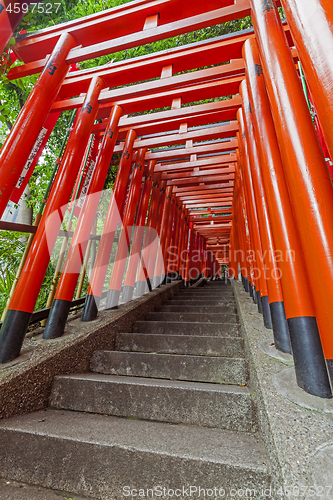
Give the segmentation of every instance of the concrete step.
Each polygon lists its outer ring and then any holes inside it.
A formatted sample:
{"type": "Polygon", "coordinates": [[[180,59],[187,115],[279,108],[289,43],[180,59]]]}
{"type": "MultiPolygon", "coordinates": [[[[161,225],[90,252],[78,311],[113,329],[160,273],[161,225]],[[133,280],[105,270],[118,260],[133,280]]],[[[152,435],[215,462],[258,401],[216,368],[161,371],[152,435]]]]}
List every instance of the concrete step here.
{"type": "Polygon", "coordinates": [[[161,321],[139,321],[134,323],[133,328],[134,333],[166,334],[169,335],[201,336],[232,337],[240,337],[240,326],[236,323],[201,323],[203,322],[190,323],[171,321],[164,323],[161,321]]]}
{"type": "Polygon", "coordinates": [[[182,291],[174,296],[174,299],[177,300],[180,298],[188,300],[191,299],[201,300],[205,300],[208,302],[211,300],[234,300],[234,295],[231,293],[221,293],[199,292],[201,293],[194,292],[190,292],[182,291]]]}
{"type": "Polygon", "coordinates": [[[176,298],[178,299],[172,299],[166,302],[165,301],[165,305],[194,305],[203,306],[204,304],[206,307],[208,302],[209,306],[224,306],[235,307],[236,309],[236,303],[234,299],[232,298],[228,300],[209,300],[209,302],[204,297],[203,299],[197,298],[181,297],[176,298]]]}
{"type": "Polygon", "coordinates": [[[116,349],[120,351],[151,352],[197,355],[216,356],[239,357],[244,357],[244,340],[239,337],[216,337],[208,336],[204,337],[200,336],[153,334],[127,333],[120,333],[117,337],[116,349]]]}
{"type": "Polygon", "coordinates": [[[217,287],[231,287],[231,283],[229,282],[225,282],[224,280],[222,281],[207,281],[202,287],[202,288],[217,287]]]}
{"type": "Polygon", "coordinates": [[[237,314],[233,313],[188,313],[166,312],[151,312],[146,315],[146,321],[177,322],[185,322],[189,323],[194,322],[219,323],[231,323],[236,322],[238,318],[237,314]]]}
{"type": "Polygon", "coordinates": [[[38,486],[33,486],[19,482],[0,479],[1,500],[65,500],[70,498],[70,500],[93,500],[91,498],[74,495],[70,492],[60,491],[56,491],[38,486]]]}
{"type": "Polygon", "coordinates": [[[162,379],[192,381],[234,385],[245,385],[247,380],[246,364],[244,359],[237,358],[167,354],[147,353],[116,351],[96,351],[91,359],[90,370],[93,372],[105,374],[162,379]]]}
{"type": "MultiPolygon", "coordinates": [[[[11,480],[18,480],[58,490],[65,490],[75,495],[87,496],[97,500],[123,500],[126,496],[132,499],[139,489],[150,489],[158,486],[176,489],[190,486],[205,488],[225,488],[223,498],[230,500],[233,494],[230,490],[256,489],[255,498],[260,497],[259,490],[270,487],[269,463],[263,451],[262,443],[254,436],[244,433],[225,432],[213,429],[201,429],[180,425],[176,426],[163,423],[131,420],[84,413],[49,409],[9,419],[0,421],[0,433],[2,445],[0,451],[1,468],[0,475],[11,480]],[[128,493],[127,486],[136,491],[128,493]]],[[[168,493],[164,498],[176,497],[168,493]]],[[[10,500],[18,500],[20,497],[10,497],[10,500]]],[[[196,493],[192,490],[192,499],[196,493]]]]}
{"type": "Polygon", "coordinates": [[[234,296],[223,297],[219,297],[213,298],[215,297],[197,296],[188,295],[184,294],[184,295],[179,294],[174,296],[173,300],[178,302],[189,301],[198,301],[202,302],[206,304],[210,304],[214,305],[216,303],[231,303],[235,304],[236,303],[234,297],[234,296]]]}
{"type": "Polygon", "coordinates": [[[225,314],[234,313],[236,314],[237,310],[235,306],[227,307],[229,306],[212,306],[211,304],[204,306],[205,305],[198,306],[200,305],[190,305],[181,303],[176,305],[172,305],[166,304],[157,309],[158,312],[183,312],[190,313],[188,312],[205,313],[210,313],[208,314],[217,313],[221,313],[225,314]]]}
{"type": "Polygon", "coordinates": [[[180,381],[176,381],[107,375],[90,373],[90,374],[62,376],[55,377],[50,399],[50,406],[57,409],[61,409],[128,417],[165,422],[178,423],[230,430],[250,432],[253,427],[253,408],[248,387],[180,381]]]}

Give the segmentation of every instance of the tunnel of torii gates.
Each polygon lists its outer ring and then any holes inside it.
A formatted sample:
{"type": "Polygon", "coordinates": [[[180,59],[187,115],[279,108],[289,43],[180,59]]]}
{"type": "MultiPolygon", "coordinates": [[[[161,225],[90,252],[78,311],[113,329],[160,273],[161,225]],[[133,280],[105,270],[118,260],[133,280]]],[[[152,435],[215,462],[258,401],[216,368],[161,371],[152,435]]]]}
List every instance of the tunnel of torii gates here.
{"type": "MultiPolygon", "coordinates": [[[[34,157],[44,146],[56,120],[65,109],[77,112],[62,156],[57,161],[55,176],[44,207],[34,224],[37,228],[28,245],[1,329],[0,363],[18,357],[57,238],[67,205],[83,193],[83,205],[75,208],[77,220],[65,261],[49,297],[50,311],[44,332],[45,340],[62,336],[78,280],[93,238],[98,203],[114,153],[121,155],[113,191],[100,240],[81,319],[86,322],[96,319],[101,297],[106,297],[106,309],[117,308],[119,301],[126,302],[174,279],[183,279],[186,287],[199,277],[219,277],[222,265],[228,265],[229,278],[241,277],[244,287],[256,301],[266,327],[273,330],[276,349],[293,354],[299,387],[319,397],[330,398],[333,375],[333,329],[331,315],[333,303],[333,198],[332,185],[333,131],[333,2],[329,0],[208,0],[199,3],[187,0],[139,0],[17,38],[14,53],[24,63],[8,71],[9,80],[41,73],[0,153],[0,215],[27,180],[34,157]],[[243,17],[251,15],[254,28],[144,56],[80,70],[75,63],[243,17]],[[102,291],[117,227],[121,227],[108,292],[102,291]],[[281,19],[277,8],[282,6],[286,19],[281,19]],[[134,229],[128,258],[130,235],[134,229]]],[[[8,21],[5,9],[0,10],[0,25],[8,21]]]]}

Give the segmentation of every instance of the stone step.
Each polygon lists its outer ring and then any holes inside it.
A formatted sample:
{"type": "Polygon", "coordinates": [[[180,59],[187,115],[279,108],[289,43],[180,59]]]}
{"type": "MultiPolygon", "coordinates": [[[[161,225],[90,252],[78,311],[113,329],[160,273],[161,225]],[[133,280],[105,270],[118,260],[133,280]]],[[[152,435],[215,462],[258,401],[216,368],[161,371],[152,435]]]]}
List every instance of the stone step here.
{"type": "MultiPolygon", "coordinates": [[[[216,498],[231,499],[233,494],[230,490],[256,489],[255,498],[260,497],[259,490],[269,488],[271,480],[268,460],[264,454],[262,444],[254,435],[193,427],[110,417],[99,415],[49,409],[0,421],[0,433],[2,445],[0,450],[1,470],[0,475],[11,480],[18,480],[57,490],[64,490],[72,493],[71,498],[75,495],[87,496],[96,500],[124,500],[126,494],[131,500],[143,488],[146,498],[153,498],[145,490],[159,486],[173,489],[191,486],[198,488],[224,488],[225,494],[218,492],[216,498]],[[132,492],[124,487],[131,487],[132,492]]],[[[162,498],[176,498],[170,493],[162,498]]],[[[199,493],[191,490],[192,498],[199,493]]],[[[20,500],[14,496],[9,500],[20,500]]],[[[188,493],[181,496],[186,499],[188,493]]]]}
{"type": "Polygon", "coordinates": [[[177,297],[177,299],[171,299],[166,302],[165,301],[165,305],[196,305],[201,306],[209,304],[211,306],[224,306],[235,307],[236,309],[236,303],[234,299],[232,298],[228,300],[221,300],[217,299],[207,301],[207,299],[203,298],[204,299],[197,298],[181,297],[177,297]]]}
{"type": "Polygon", "coordinates": [[[245,385],[247,380],[246,366],[245,359],[238,358],[167,354],[147,353],[116,351],[95,351],[89,368],[93,372],[112,375],[118,375],[136,377],[203,382],[234,385],[245,385]]]}
{"type": "Polygon", "coordinates": [[[177,300],[181,298],[184,300],[194,299],[198,300],[206,300],[207,302],[211,300],[234,300],[234,295],[231,293],[216,293],[202,292],[198,293],[190,292],[184,292],[186,291],[178,293],[174,297],[174,299],[177,300]]]}
{"type": "Polygon", "coordinates": [[[253,407],[248,387],[180,381],[117,376],[89,373],[90,374],[61,376],[55,377],[50,398],[50,406],[59,409],[79,411],[125,417],[129,417],[163,422],[178,423],[229,430],[250,432],[253,427],[253,407]]]}
{"type": "Polygon", "coordinates": [[[229,306],[213,306],[210,304],[205,305],[207,306],[201,305],[202,306],[196,305],[189,305],[181,303],[176,305],[172,305],[166,304],[158,308],[157,312],[183,312],[190,313],[188,312],[205,313],[210,313],[208,314],[217,313],[224,313],[222,314],[236,313],[237,311],[236,306],[227,307],[229,306]]]}
{"type": "Polygon", "coordinates": [[[171,321],[164,323],[161,321],[139,321],[134,323],[133,328],[133,333],[139,333],[162,334],[172,335],[176,334],[179,335],[192,336],[190,335],[199,336],[234,337],[240,337],[241,334],[240,327],[237,323],[201,323],[203,322],[190,323],[171,321]]]}
{"type": "MultiPolygon", "coordinates": [[[[200,303],[205,305],[206,306],[223,304],[227,304],[236,305],[236,302],[233,296],[231,296],[228,298],[219,298],[213,299],[215,298],[198,297],[194,297],[187,295],[185,296],[181,295],[177,295],[172,299],[173,301],[179,303],[177,304],[181,304],[184,302],[194,302],[195,304],[200,303]]],[[[170,301],[166,302],[167,303],[170,301]]]]}
{"type": "Polygon", "coordinates": [[[170,321],[175,322],[189,322],[187,323],[195,322],[218,323],[229,323],[236,322],[238,318],[237,314],[233,313],[193,313],[161,312],[151,312],[146,315],[146,321],[157,321],[166,322],[170,321]]]}
{"type": "Polygon", "coordinates": [[[197,355],[237,357],[244,357],[244,340],[239,337],[216,337],[208,336],[204,337],[200,336],[153,334],[127,333],[120,333],[117,337],[116,349],[121,351],[152,352],[197,355]]]}
{"type": "Polygon", "coordinates": [[[225,280],[221,280],[223,281],[208,281],[201,287],[203,288],[216,287],[220,287],[222,288],[227,287],[231,287],[231,283],[229,281],[225,282],[225,280]]]}
{"type": "Polygon", "coordinates": [[[70,492],[56,491],[38,486],[34,486],[19,482],[0,479],[1,500],[64,500],[68,499],[73,500],[93,500],[91,498],[74,495],[70,492]]]}

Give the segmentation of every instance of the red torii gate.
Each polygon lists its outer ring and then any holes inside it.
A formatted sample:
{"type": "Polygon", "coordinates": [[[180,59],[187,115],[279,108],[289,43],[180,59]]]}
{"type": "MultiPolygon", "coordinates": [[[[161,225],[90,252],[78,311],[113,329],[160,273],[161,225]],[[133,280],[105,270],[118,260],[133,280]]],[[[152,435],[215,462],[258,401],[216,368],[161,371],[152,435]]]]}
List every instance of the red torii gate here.
{"type": "MultiPolygon", "coordinates": [[[[107,300],[107,307],[117,306],[123,275],[117,262],[123,260],[127,228],[134,224],[134,208],[138,203],[143,176],[143,194],[136,218],[144,221],[150,192],[156,208],[148,213],[148,225],[160,235],[161,251],[157,259],[148,259],[137,282],[159,283],[163,278],[163,260],[167,276],[176,271],[190,285],[191,255],[195,249],[203,259],[195,268],[198,274],[215,275],[219,264],[229,263],[230,274],[236,276],[240,267],[245,288],[256,298],[266,325],[273,328],[276,346],[283,351],[293,351],[298,383],[304,390],[322,397],[331,397],[328,373],[333,377],[333,344],[330,333],[329,306],[332,302],[333,236],[330,220],[332,194],[324,160],[299,81],[295,64],[300,56],[330,153],[329,111],[332,105],[332,95],[319,78],[328,66],[325,51],[315,53],[316,35],[306,33],[302,27],[309,18],[309,11],[296,0],[282,0],[291,28],[282,24],[275,0],[209,1],[194,5],[186,0],[141,0],[20,38],[14,51],[25,64],[11,70],[7,78],[13,79],[43,71],[0,154],[1,210],[5,207],[47,114],[76,108],[80,110],[39,227],[1,331],[0,360],[6,361],[18,355],[47,264],[49,248],[45,239],[45,223],[48,216],[68,202],[90,133],[103,133],[103,141],[90,187],[90,194],[100,191],[113,152],[121,154],[120,166],[92,281],[83,316],[84,321],[96,317],[104,270],[111,251],[114,229],[122,215],[123,228],[107,300]],[[246,16],[251,13],[255,29],[146,56],[67,74],[70,64],[246,16]],[[198,100],[231,96],[227,100],[182,108],[198,100]],[[170,106],[170,110],[133,117],[123,116],[170,106]],[[276,250],[294,253],[294,258],[279,261],[275,255],[276,250]],[[172,263],[167,250],[173,245],[177,248],[177,261],[172,263]],[[176,73],[211,65],[217,66],[180,75],[176,73]],[[129,190],[128,182],[132,161],[135,165],[129,190]],[[128,203],[120,207],[127,189],[128,203]],[[205,255],[204,249],[213,251],[211,258],[205,255]],[[309,242],[308,227],[315,235],[309,242]],[[186,260],[180,259],[186,249],[186,260]],[[293,48],[293,35],[298,51],[293,48]],[[141,83],[143,79],[159,79],[141,83]]],[[[67,277],[80,262],[94,220],[82,209],[46,329],[47,338],[62,334],[75,287],[76,279],[67,277]]],[[[315,33],[323,29],[326,43],[333,47],[328,27],[333,19],[332,6],[325,0],[311,0],[311,6],[325,6],[315,33]]],[[[127,291],[134,287],[132,270],[131,278],[125,278],[127,291]]],[[[143,234],[138,232],[136,245],[142,244],[143,234]]],[[[96,203],[86,201],[91,204],[91,215],[97,208],[96,203]]]]}

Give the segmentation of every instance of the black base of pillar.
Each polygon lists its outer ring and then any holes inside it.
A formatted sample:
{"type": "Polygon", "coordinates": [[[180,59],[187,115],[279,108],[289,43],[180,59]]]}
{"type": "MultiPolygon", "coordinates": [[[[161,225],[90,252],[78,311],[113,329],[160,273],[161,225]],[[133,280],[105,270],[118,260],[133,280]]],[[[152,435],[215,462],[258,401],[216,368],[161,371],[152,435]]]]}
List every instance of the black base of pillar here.
{"type": "Polygon", "coordinates": [[[23,343],[26,332],[28,328],[32,313],[22,311],[12,310],[8,310],[0,331],[0,363],[5,363],[18,357],[23,343]]]}
{"type": "Polygon", "coordinates": [[[150,280],[148,277],[146,280],[146,290],[150,292],[153,290],[153,280],[150,280]]]}
{"type": "Polygon", "coordinates": [[[136,297],[140,297],[146,293],[147,291],[147,282],[145,281],[138,281],[136,282],[135,295],[136,297]]]}
{"type": "Polygon", "coordinates": [[[72,302],[70,301],[59,299],[54,299],[44,331],[43,335],[43,339],[52,339],[57,338],[62,336],[64,332],[68,316],[72,302]]]}
{"type": "Polygon", "coordinates": [[[248,278],[246,276],[244,279],[244,288],[247,293],[249,293],[250,290],[248,278]]]}
{"type": "Polygon", "coordinates": [[[270,303],[270,307],[272,322],[274,338],[275,348],[284,353],[292,354],[288,325],[285,312],[284,303],[281,301],[279,302],[270,303]]]}
{"type": "Polygon", "coordinates": [[[253,301],[257,306],[257,294],[255,286],[253,286],[253,301]]]}
{"type": "Polygon", "coordinates": [[[258,310],[260,314],[263,314],[263,309],[262,302],[260,294],[260,291],[256,291],[256,295],[258,310]]]}
{"type": "Polygon", "coordinates": [[[106,304],[105,309],[107,310],[114,309],[118,308],[119,300],[121,292],[122,291],[117,290],[109,289],[107,293],[106,304]]]}
{"type": "Polygon", "coordinates": [[[250,297],[254,298],[253,297],[253,287],[250,283],[249,288],[249,289],[250,297]]]}
{"type": "Polygon", "coordinates": [[[192,285],[198,282],[203,276],[201,273],[195,278],[193,280],[192,278],[190,282],[191,284],[192,285]]]}
{"type": "Polygon", "coordinates": [[[272,322],[271,314],[268,296],[262,296],[261,298],[261,302],[263,311],[262,312],[263,316],[263,320],[265,328],[269,329],[273,329],[272,322]]]}
{"type": "Polygon", "coordinates": [[[171,280],[175,278],[174,277],[173,273],[167,273],[166,277],[165,279],[167,284],[171,283],[173,281],[171,280]]]}
{"type": "Polygon", "coordinates": [[[329,377],[331,384],[332,392],[333,390],[333,359],[326,359],[326,364],[329,377]]]}
{"type": "Polygon", "coordinates": [[[186,287],[190,287],[191,284],[190,281],[184,281],[184,286],[186,287]]]}
{"type": "Polygon", "coordinates": [[[134,287],[132,286],[123,285],[122,298],[122,302],[125,303],[130,301],[133,299],[134,287]]]}
{"type": "Polygon", "coordinates": [[[81,318],[81,321],[86,322],[92,321],[96,319],[97,317],[99,304],[100,302],[100,297],[91,295],[87,295],[85,302],[85,304],[81,318]]]}
{"type": "Polygon", "coordinates": [[[298,385],[305,391],[318,397],[325,398],[331,398],[332,394],[327,370],[321,343],[316,318],[314,317],[299,317],[297,318],[289,318],[287,321],[289,329],[292,349],[295,366],[296,377],[298,385]]]}

